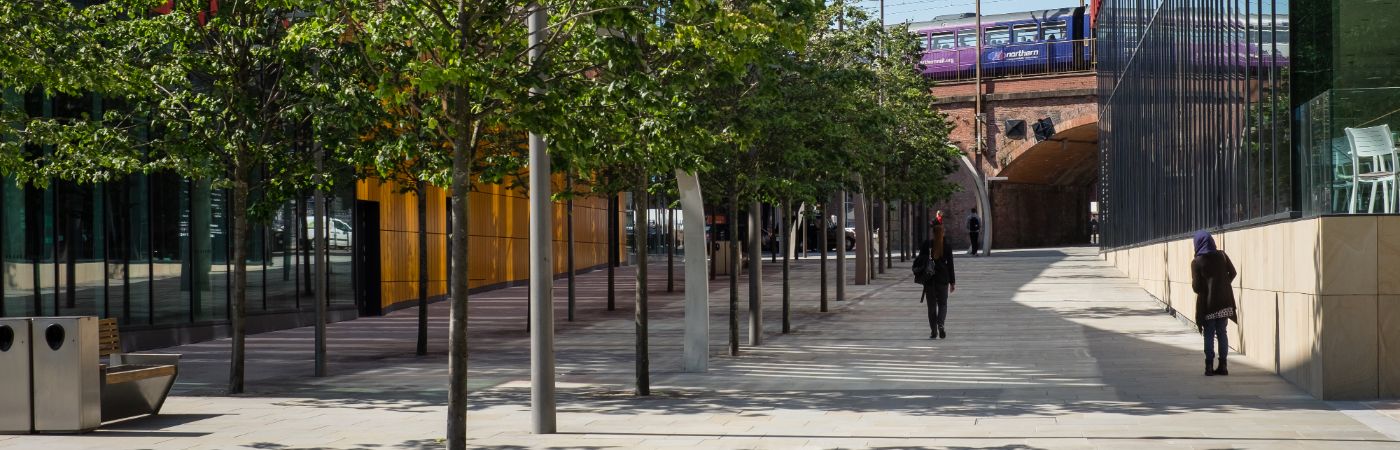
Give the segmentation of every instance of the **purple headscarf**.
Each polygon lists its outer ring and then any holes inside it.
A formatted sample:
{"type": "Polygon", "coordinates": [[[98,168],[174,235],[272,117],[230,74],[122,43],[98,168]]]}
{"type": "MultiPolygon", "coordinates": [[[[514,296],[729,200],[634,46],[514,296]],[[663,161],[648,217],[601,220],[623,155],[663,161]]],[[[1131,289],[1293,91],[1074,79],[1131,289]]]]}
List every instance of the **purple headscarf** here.
{"type": "Polygon", "coordinates": [[[1193,237],[1193,245],[1195,249],[1195,255],[1199,256],[1217,251],[1217,246],[1212,236],[1206,230],[1198,230],[1193,237]]]}

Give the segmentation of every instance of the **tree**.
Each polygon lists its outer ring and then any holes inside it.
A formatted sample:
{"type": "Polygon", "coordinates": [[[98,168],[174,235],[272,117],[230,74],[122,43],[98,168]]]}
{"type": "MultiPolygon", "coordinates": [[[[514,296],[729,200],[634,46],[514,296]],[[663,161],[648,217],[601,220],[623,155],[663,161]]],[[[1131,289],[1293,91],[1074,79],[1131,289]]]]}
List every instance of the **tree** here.
{"type": "MultiPolygon", "coordinates": [[[[598,20],[601,35],[619,44],[608,48],[610,65],[579,79],[569,97],[575,101],[567,120],[573,125],[552,136],[557,154],[569,159],[580,175],[594,174],[591,184],[597,192],[610,193],[632,190],[637,203],[639,228],[647,225],[645,213],[649,195],[665,184],[660,181],[677,170],[696,173],[724,163],[713,150],[724,147],[725,129],[733,121],[725,105],[707,100],[714,92],[737,89],[751,66],[764,63],[771,55],[764,50],[799,47],[804,39],[805,24],[816,9],[814,2],[752,2],[739,4],[662,1],[630,3],[627,15],[598,20]]],[[[637,362],[636,382],[638,395],[649,394],[646,303],[648,285],[644,245],[639,245],[636,304],[637,362]]]]}

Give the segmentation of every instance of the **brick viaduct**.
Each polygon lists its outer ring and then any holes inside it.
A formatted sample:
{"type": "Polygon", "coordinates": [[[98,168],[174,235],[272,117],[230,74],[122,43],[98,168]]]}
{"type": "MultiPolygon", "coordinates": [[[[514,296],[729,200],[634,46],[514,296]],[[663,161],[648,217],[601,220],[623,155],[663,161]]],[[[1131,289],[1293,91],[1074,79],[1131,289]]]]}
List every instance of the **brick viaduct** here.
{"type": "MultiPolygon", "coordinates": [[[[980,159],[981,169],[990,176],[1004,176],[1008,180],[991,182],[994,248],[1017,248],[1087,243],[1091,201],[1096,200],[1098,176],[1098,113],[1096,76],[1092,71],[1025,78],[983,80],[983,104],[987,127],[987,145],[980,159]],[[1038,121],[1047,118],[1053,122],[1055,133],[1047,139],[1038,141],[1031,127],[1038,121]],[[1008,121],[1024,121],[1024,134],[1007,133],[1008,121]]],[[[973,130],[975,88],[972,82],[944,82],[933,88],[936,104],[954,126],[949,139],[973,161],[980,161],[975,154],[973,130]]],[[[974,178],[959,164],[959,171],[950,177],[963,188],[946,202],[935,206],[950,216],[949,231],[954,246],[965,249],[969,241],[964,228],[968,211],[976,205],[974,178]]]]}

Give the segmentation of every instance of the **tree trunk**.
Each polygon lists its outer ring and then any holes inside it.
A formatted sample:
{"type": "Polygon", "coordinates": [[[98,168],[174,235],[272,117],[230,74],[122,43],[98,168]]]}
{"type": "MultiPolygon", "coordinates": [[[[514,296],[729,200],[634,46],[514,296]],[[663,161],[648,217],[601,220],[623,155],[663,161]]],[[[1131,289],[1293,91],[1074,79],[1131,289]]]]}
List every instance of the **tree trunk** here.
{"type": "Polygon", "coordinates": [[[748,240],[750,257],[748,270],[749,276],[749,328],[749,346],[757,346],[762,344],[762,261],[761,246],[762,242],[760,229],[762,225],[761,208],[761,203],[755,201],[750,204],[749,221],[749,231],[748,240]]]}
{"type": "Polygon", "coordinates": [[[567,279],[567,322],[573,322],[575,318],[576,296],[575,290],[576,286],[575,241],[573,216],[574,212],[574,201],[573,197],[574,185],[572,169],[566,174],[569,197],[566,204],[566,229],[567,245],[566,249],[567,279]]]}
{"type": "Polygon", "coordinates": [[[776,244],[780,243],[781,250],[783,259],[782,264],[782,333],[786,334],[790,332],[790,285],[789,281],[790,263],[791,256],[789,246],[790,231],[787,223],[789,208],[790,206],[788,202],[783,202],[778,210],[780,215],[778,216],[779,230],[781,234],[776,244]]]}
{"type": "Polygon", "coordinates": [[[870,233],[867,200],[865,192],[857,192],[853,199],[855,219],[855,262],[854,285],[864,285],[869,284],[870,271],[871,267],[870,260],[870,249],[868,237],[870,233]]]}
{"type": "Polygon", "coordinates": [[[618,222],[619,204],[618,194],[614,193],[608,201],[608,252],[607,275],[607,311],[615,311],[615,269],[619,263],[619,245],[618,236],[620,232],[620,226],[618,222]]]}
{"type": "MultiPolygon", "coordinates": [[[[710,266],[708,277],[710,281],[714,281],[716,278],[716,262],[714,256],[716,250],[714,244],[717,242],[718,230],[717,226],[712,233],[712,235],[707,236],[705,251],[708,257],[708,261],[710,266]]],[[[713,214],[707,216],[709,223],[714,225],[713,214]]]]}
{"type": "MultiPolygon", "coordinates": [[[[234,168],[233,193],[231,213],[233,221],[233,239],[232,248],[233,268],[232,289],[231,340],[229,394],[239,394],[244,392],[245,347],[247,277],[247,248],[248,219],[247,215],[248,183],[241,167],[236,166],[234,168]]],[[[304,222],[297,227],[304,230],[304,222]]]]}
{"type": "MultiPolygon", "coordinates": [[[[450,319],[448,409],[447,440],[449,450],[461,450],[466,448],[466,430],[468,354],[468,337],[467,333],[469,286],[469,202],[472,146],[476,139],[475,130],[470,131],[466,121],[468,94],[465,86],[458,86],[454,91],[455,108],[460,121],[457,125],[457,135],[453,141],[453,165],[451,189],[455,198],[452,204],[453,220],[451,234],[452,281],[450,286],[451,304],[450,319]]],[[[459,12],[465,9],[465,0],[459,0],[459,12]]]]}
{"type": "MultiPolygon", "coordinates": [[[[314,295],[311,256],[311,238],[307,233],[305,224],[308,217],[305,195],[298,191],[298,223],[296,224],[297,234],[300,238],[297,247],[301,262],[302,274],[301,278],[304,289],[304,293],[308,295],[314,295]]],[[[297,308],[300,309],[300,295],[298,295],[297,308]]]]}
{"type": "Polygon", "coordinates": [[[417,214],[419,255],[418,268],[419,289],[418,310],[418,324],[416,354],[422,356],[428,353],[428,300],[429,270],[427,220],[427,212],[428,204],[426,196],[427,183],[419,179],[417,183],[417,190],[418,210],[417,214]]]}
{"type": "Polygon", "coordinates": [[[836,273],[835,287],[836,295],[836,301],[845,301],[846,263],[846,254],[845,215],[846,194],[845,190],[838,192],[836,204],[836,232],[837,236],[835,269],[836,273]]]}
{"type": "Polygon", "coordinates": [[[727,220],[729,228],[729,243],[730,247],[729,258],[729,333],[730,355],[737,356],[739,352],[738,331],[738,302],[737,281],[740,268],[740,247],[738,237],[737,214],[737,205],[738,197],[736,189],[731,188],[729,207],[727,213],[727,220]]]}
{"type": "Polygon", "coordinates": [[[677,241],[675,237],[676,224],[675,215],[675,211],[668,201],[665,205],[667,228],[666,237],[667,259],[667,292],[674,292],[675,279],[674,274],[674,265],[675,249],[677,241]]]}
{"type": "Polygon", "coordinates": [[[876,241],[876,250],[879,256],[877,262],[879,274],[884,274],[889,262],[887,245],[889,232],[888,221],[888,216],[890,209],[887,201],[882,200],[879,204],[879,213],[876,219],[879,231],[876,241]]]}
{"type": "Polygon", "coordinates": [[[649,380],[649,369],[647,308],[648,282],[647,277],[648,249],[645,240],[649,227],[648,219],[649,199],[647,188],[647,175],[641,175],[641,184],[634,196],[635,227],[640,245],[635,246],[637,259],[634,321],[636,336],[636,396],[646,396],[650,395],[649,380]]]}
{"type": "MultiPolygon", "coordinates": [[[[315,294],[314,298],[316,316],[314,345],[315,349],[315,367],[314,374],[317,378],[326,376],[326,328],[325,328],[328,298],[327,293],[328,289],[327,276],[328,249],[330,242],[326,217],[327,212],[326,203],[326,196],[322,189],[318,186],[313,193],[314,203],[314,213],[315,243],[313,247],[315,255],[315,294]]],[[[323,168],[322,159],[318,148],[317,155],[317,167],[319,173],[323,168]]],[[[313,145],[319,148],[319,143],[313,145]]]]}
{"type": "Polygon", "coordinates": [[[827,271],[829,238],[828,240],[829,222],[829,211],[828,204],[823,205],[820,209],[819,243],[820,249],[820,263],[819,267],[820,279],[820,312],[828,312],[828,279],[827,271]]]}

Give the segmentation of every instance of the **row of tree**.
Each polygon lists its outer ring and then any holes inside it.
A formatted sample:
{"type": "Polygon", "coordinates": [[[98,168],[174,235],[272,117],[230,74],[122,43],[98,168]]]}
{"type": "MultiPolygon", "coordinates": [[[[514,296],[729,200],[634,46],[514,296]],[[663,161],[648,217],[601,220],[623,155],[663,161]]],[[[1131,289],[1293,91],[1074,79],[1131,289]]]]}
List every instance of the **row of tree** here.
{"type": "MultiPolygon", "coordinates": [[[[209,1],[123,0],[58,2],[22,0],[0,4],[0,86],[7,88],[0,114],[0,172],[20,183],[43,186],[55,179],[98,184],[136,173],[173,172],[229,191],[233,234],[231,393],[242,392],[249,229],[291,197],[328,190],[337,180],[326,167],[353,167],[357,176],[401,180],[420,189],[429,183],[462,194],[484,184],[501,183],[519,187],[527,170],[526,130],[547,137],[553,168],[575,180],[555,198],[632,192],[642,206],[653,192],[675,199],[674,172],[697,173],[710,200],[721,199],[732,218],[742,204],[780,204],[791,221],[800,205],[826,204],[834,191],[858,191],[885,204],[930,202],[947,196],[956,153],[946,145],[948,124],[932,105],[929,82],[919,74],[917,40],[902,27],[887,29],[856,8],[818,1],[754,0],[731,2],[680,0],[232,0],[209,1]],[[19,94],[96,95],[107,106],[99,116],[55,117],[27,112],[19,94]],[[538,11],[547,14],[543,37],[530,45],[526,18],[538,11]]],[[[449,441],[455,449],[465,443],[468,239],[452,239],[449,441]]],[[[646,272],[638,271],[639,360],[644,360],[646,272]]],[[[452,205],[452,235],[467,236],[472,211],[463,200],[452,205]]],[[[646,393],[645,364],[639,363],[638,392],[646,393]]]]}

